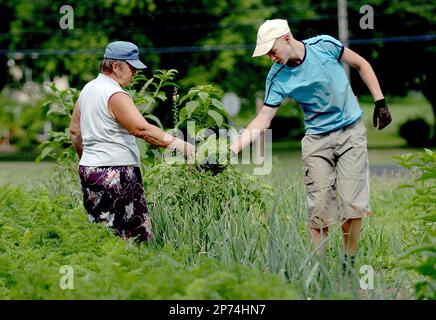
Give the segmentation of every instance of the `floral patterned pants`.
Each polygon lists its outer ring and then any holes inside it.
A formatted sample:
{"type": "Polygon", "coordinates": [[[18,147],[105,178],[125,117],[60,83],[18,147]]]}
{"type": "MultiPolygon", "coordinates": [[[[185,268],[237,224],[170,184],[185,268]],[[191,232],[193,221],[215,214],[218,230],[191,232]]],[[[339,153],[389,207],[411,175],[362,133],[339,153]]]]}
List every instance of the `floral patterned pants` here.
{"type": "Polygon", "coordinates": [[[126,239],[135,237],[135,240],[141,242],[150,240],[152,236],[151,223],[149,216],[139,167],[127,166],[95,167],[83,166],[79,166],[79,175],[82,188],[84,206],[87,211],[90,222],[103,222],[106,226],[111,227],[116,235],[126,239]]]}

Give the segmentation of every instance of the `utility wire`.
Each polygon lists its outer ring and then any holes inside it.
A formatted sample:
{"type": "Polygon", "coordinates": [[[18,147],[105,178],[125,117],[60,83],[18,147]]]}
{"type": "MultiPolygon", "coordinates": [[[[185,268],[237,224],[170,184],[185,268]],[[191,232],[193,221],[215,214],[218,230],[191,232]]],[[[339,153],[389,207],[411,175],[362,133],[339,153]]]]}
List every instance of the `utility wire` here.
{"type": "MultiPolygon", "coordinates": [[[[238,44],[234,45],[216,45],[200,46],[178,47],[145,48],[141,48],[141,53],[158,53],[162,54],[167,53],[187,53],[212,52],[246,50],[252,50],[256,46],[253,44],[238,44]]],[[[31,56],[36,57],[42,55],[75,55],[79,54],[102,55],[104,48],[94,48],[90,49],[0,49],[0,54],[6,55],[23,56],[31,56]]],[[[389,43],[430,42],[436,40],[436,34],[430,35],[405,36],[393,37],[389,37],[366,39],[350,39],[349,41],[350,45],[366,45],[378,43],[389,43]]]]}

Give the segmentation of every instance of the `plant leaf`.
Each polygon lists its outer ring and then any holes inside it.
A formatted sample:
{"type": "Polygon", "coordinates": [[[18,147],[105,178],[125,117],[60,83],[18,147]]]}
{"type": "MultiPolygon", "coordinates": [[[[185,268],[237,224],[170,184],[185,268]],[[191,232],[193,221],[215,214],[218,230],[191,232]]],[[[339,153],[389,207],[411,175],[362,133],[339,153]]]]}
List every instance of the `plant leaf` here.
{"type": "Polygon", "coordinates": [[[227,112],[223,109],[215,106],[216,105],[213,105],[213,101],[212,104],[213,106],[211,108],[212,109],[219,113],[223,116],[224,116],[225,119],[229,119],[230,117],[227,112]]]}
{"type": "Polygon", "coordinates": [[[224,106],[221,101],[218,100],[214,98],[212,98],[212,105],[213,105],[218,108],[220,108],[224,110],[224,106]]]}
{"type": "Polygon", "coordinates": [[[207,101],[206,100],[209,96],[210,95],[206,92],[199,92],[198,95],[203,102],[207,101]]]}
{"type": "Polygon", "coordinates": [[[397,189],[408,188],[414,188],[415,186],[411,184],[402,184],[401,186],[400,184],[397,188],[397,189]]]}
{"type": "Polygon", "coordinates": [[[49,146],[48,146],[44,148],[41,152],[39,159],[41,160],[47,157],[53,149],[53,147],[49,146]]]}
{"type": "Polygon", "coordinates": [[[187,115],[186,108],[185,106],[184,108],[182,108],[179,112],[179,121],[182,122],[184,121],[187,115]]]}
{"type": "Polygon", "coordinates": [[[210,110],[207,112],[209,116],[213,119],[218,127],[221,127],[222,124],[224,119],[223,120],[223,116],[217,112],[213,110],[210,110]]]}
{"type": "Polygon", "coordinates": [[[189,118],[190,117],[193,113],[200,105],[198,101],[191,101],[186,104],[186,112],[189,118]]]}

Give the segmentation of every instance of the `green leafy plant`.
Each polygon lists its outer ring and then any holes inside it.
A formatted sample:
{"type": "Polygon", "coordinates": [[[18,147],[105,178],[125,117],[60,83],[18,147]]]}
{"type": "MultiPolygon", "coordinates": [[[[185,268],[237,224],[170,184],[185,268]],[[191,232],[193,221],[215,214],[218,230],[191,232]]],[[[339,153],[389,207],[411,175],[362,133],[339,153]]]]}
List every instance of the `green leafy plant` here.
{"type": "Polygon", "coordinates": [[[418,263],[406,267],[415,271],[423,277],[423,280],[415,283],[415,291],[417,299],[436,299],[436,230],[435,226],[436,218],[436,153],[428,149],[424,152],[416,154],[406,154],[397,158],[400,160],[399,164],[409,170],[415,177],[412,184],[403,185],[399,188],[412,188],[416,191],[412,199],[412,203],[407,208],[411,210],[416,210],[419,216],[417,218],[424,221],[424,229],[427,234],[427,243],[414,247],[404,254],[403,258],[411,256],[415,256],[418,263]]]}
{"type": "Polygon", "coordinates": [[[229,150],[228,147],[228,141],[227,137],[218,137],[214,134],[208,137],[204,142],[199,145],[196,149],[195,159],[198,164],[212,163],[221,164],[221,163],[226,164],[228,161],[229,150]]]}
{"type": "Polygon", "coordinates": [[[221,90],[211,85],[200,85],[190,89],[188,93],[180,99],[179,105],[186,104],[180,110],[178,114],[178,122],[175,127],[177,129],[188,129],[190,122],[195,125],[193,132],[195,133],[196,137],[191,138],[197,138],[197,133],[203,132],[202,136],[204,139],[204,133],[206,129],[232,128],[227,124],[229,116],[222,106],[221,100],[223,93],[221,90]]]}
{"type": "Polygon", "coordinates": [[[200,170],[207,170],[215,174],[219,173],[226,169],[231,162],[231,158],[232,154],[229,148],[229,139],[227,136],[221,137],[217,137],[214,133],[202,142],[197,145],[196,152],[191,157],[195,162],[200,170]]]}
{"type": "Polygon", "coordinates": [[[127,90],[132,94],[132,98],[135,104],[146,119],[151,120],[162,129],[164,129],[159,119],[155,116],[151,114],[158,101],[166,101],[168,98],[163,88],[170,86],[173,87],[177,87],[177,84],[173,82],[178,72],[177,70],[173,69],[167,70],[156,70],[153,76],[149,79],[139,70],[133,79],[127,90]]]}
{"type": "Polygon", "coordinates": [[[52,120],[57,119],[60,126],[49,132],[48,140],[42,142],[39,147],[40,153],[36,159],[36,161],[40,161],[48,157],[52,158],[58,162],[66,164],[71,164],[77,160],[77,156],[71,142],[68,126],[71,119],[74,106],[79,96],[79,92],[76,88],[71,88],[64,90],[59,90],[54,83],[49,85],[49,86],[52,91],[52,98],[43,104],[47,117],[52,120]]]}
{"type": "MultiPolygon", "coordinates": [[[[178,71],[174,69],[165,70],[159,70],[158,68],[151,78],[147,78],[141,71],[138,71],[127,89],[130,93],[135,104],[143,116],[143,117],[163,130],[164,128],[159,118],[152,114],[152,112],[157,105],[159,101],[163,102],[168,99],[167,94],[163,88],[172,87],[175,89],[179,86],[174,81],[177,75],[178,71]]],[[[141,153],[141,161],[146,166],[154,164],[162,155],[163,151],[147,143],[141,139],[136,139],[141,153]]]]}
{"type": "Polygon", "coordinates": [[[219,89],[211,85],[202,85],[191,88],[179,101],[175,99],[175,105],[179,106],[183,105],[182,109],[173,108],[174,117],[176,121],[175,130],[181,130],[188,141],[195,141],[197,149],[194,158],[198,169],[203,170],[208,170],[214,174],[222,172],[230,161],[229,138],[227,130],[233,130],[236,134],[236,130],[229,124],[229,116],[225,110],[221,102],[223,92],[219,89]],[[224,136],[220,136],[220,129],[224,129],[224,136]]]}

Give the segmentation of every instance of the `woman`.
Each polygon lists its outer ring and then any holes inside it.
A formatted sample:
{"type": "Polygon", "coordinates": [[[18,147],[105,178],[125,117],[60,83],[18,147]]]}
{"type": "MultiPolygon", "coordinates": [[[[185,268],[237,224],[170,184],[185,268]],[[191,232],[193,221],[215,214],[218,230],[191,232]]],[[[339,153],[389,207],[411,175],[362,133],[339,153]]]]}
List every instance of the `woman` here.
{"type": "Polygon", "coordinates": [[[87,83],[81,92],[74,108],[70,128],[72,143],[79,157],[79,173],[84,199],[84,204],[91,222],[104,222],[106,226],[113,228],[116,235],[127,239],[134,236],[136,241],[148,241],[152,236],[152,229],[145,198],[140,169],[140,159],[139,150],[136,144],[135,137],[142,138],[146,141],[157,146],[178,150],[188,156],[194,151],[193,145],[172,136],[146,121],[137,109],[129,95],[121,88],[129,85],[137,70],[147,68],[139,59],[139,51],[137,46],[130,42],[118,41],[109,44],[106,48],[104,58],[100,63],[100,73],[97,78],[87,83]]]}

